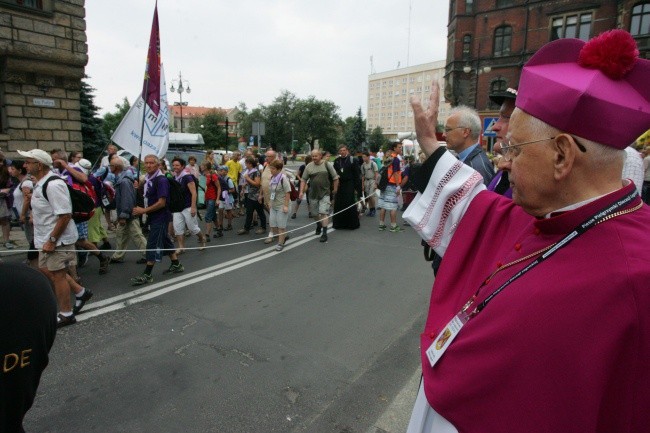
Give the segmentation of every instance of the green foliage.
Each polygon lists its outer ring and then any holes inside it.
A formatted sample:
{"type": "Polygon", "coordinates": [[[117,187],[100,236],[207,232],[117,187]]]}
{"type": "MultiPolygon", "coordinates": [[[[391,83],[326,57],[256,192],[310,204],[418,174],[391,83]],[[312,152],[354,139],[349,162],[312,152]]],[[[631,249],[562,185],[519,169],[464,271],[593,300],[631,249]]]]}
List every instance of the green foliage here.
{"type": "Polygon", "coordinates": [[[187,129],[187,133],[198,133],[202,134],[205,144],[205,149],[221,149],[227,146],[225,127],[226,116],[224,111],[216,109],[214,109],[207,112],[204,116],[192,118],[187,129]]]}
{"type": "Polygon", "coordinates": [[[104,147],[107,142],[107,138],[103,129],[103,122],[102,118],[98,116],[98,108],[94,103],[94,97],[93,92],[96,90],[89,85],[82,79],[80,93],[80,107],[81,127],[83,146],[83,153],[85,158],[91,161],[95,161],[101,154],[104,147]]]}
{"type": "Polygon", "coordinates": [[[366,123],[362,116],[361,108],[359,108],[356,116],[352,117],[348,117],[345,121],[344,132],[344,139],[345,143],[348,147],[349,151],[353,154],[362,150],[366,144],[366,123]]]}
{"type": "Polygon", "coordinates": [[[114,106],[118,110],[112,113],[106,113],[103,118],[103,124],[102,128],[105,135],[109,140],[112,134],[117,128],[122,120],[129,110],[131,106],[127,98],[124,96],[122,103],[114,106]]]}
{"type": "Polygon", "coordinates": [[[378,152],[381,148],[385,148],[389,145],[389,140],[383,135],[383,131],[381,127],[377,126],[371,132],[368,137],[368,144],[371,152],[378,152]]]}
{"type": "Polygon", "coordinates": [[[299,143],[305,143],[309,144],[309,148],[313,150],[317,140],[321,148],[332,151],[336,151],[339,128],[342,122],[338,113],[339,108],[333,102],[325,100],[317,100],[313,95],[304,100],[299,100],[296,104],[294,116],[294,134],[299,143]]]}

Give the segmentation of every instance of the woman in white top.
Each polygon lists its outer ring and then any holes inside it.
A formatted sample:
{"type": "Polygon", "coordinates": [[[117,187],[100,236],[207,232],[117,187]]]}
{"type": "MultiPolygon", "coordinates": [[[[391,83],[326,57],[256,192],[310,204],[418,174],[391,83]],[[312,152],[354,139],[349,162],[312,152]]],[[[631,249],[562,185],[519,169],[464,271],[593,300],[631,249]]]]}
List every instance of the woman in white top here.
{"type": "MultiPolygon", "coordinates": [[[[31,178],[28,174],[23,161],[14,160],[8,168],[10,176],[18,179],[19,183],[13,191],[13,208],[19,218],[20,222],[24,228],[26,238],[30,246],[30,250],[35,250],[34,241],[34,233],[33,224],[30,217],[30,202],[33,189],[33,183],[31,178]]],[[[35,251],[31,251],[26,255],[31,264],[35,266],[39,254],[35,251]]]]}
{"type": "Polygon", "coordinates": [[[272,176],[269,189],[270,199],[270,227],[274,237],[278,237],[278,243],[276,247],[276,251],[282,251],[286,240],[286,229],[289,213],[289,208],[291,187],[287,176],[282,173],[283,163],[281,159],[275,159],[268,165],[272,176]]]}

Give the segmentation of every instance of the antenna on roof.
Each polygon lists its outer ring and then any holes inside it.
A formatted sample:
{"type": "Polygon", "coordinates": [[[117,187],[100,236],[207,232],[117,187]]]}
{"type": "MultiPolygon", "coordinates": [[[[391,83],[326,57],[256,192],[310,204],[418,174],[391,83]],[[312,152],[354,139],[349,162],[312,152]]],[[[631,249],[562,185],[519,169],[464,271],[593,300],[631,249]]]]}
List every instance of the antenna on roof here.
{"type": "Polygon", "coordinates": [[[375,74],[376,73],[375,71],[373,57],[371,54],[370,59],[370,72],[371,74],[375,74]]]}

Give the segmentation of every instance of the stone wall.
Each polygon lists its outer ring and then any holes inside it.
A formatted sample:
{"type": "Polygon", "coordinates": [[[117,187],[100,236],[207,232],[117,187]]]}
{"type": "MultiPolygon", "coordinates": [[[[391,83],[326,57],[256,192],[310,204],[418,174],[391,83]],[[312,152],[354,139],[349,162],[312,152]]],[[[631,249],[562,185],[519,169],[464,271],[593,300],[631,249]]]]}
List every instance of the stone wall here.
{"type": "Polygon", "coordinates": [[[38,11],[10,5],[0,0],[0,148],[11,156],[18,149],[24,150],[38,147],[47,150],[62,148],[69,150],[82,150],[79,91],[84,73],[84,68],[88,60],[85,30],[85,15],[84,0],[44,0],[44,11],[38,11]]]}

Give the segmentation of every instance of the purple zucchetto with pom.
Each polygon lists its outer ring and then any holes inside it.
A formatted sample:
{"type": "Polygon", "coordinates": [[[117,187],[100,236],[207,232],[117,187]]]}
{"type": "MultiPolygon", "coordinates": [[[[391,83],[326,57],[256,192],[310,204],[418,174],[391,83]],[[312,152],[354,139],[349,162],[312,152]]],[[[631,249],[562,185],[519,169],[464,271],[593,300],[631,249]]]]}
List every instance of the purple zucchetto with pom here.
{"type": "Polygon", "coordinates": [[[619,149],[624,149],[650,128],[650,61],[638,58],[636,43],[630,34],[623,30],[610,30],[586,42],[576,39],[560,39],[543,46],[526,64],[521,75],[516,107],[562,131],[619,149]]]}

